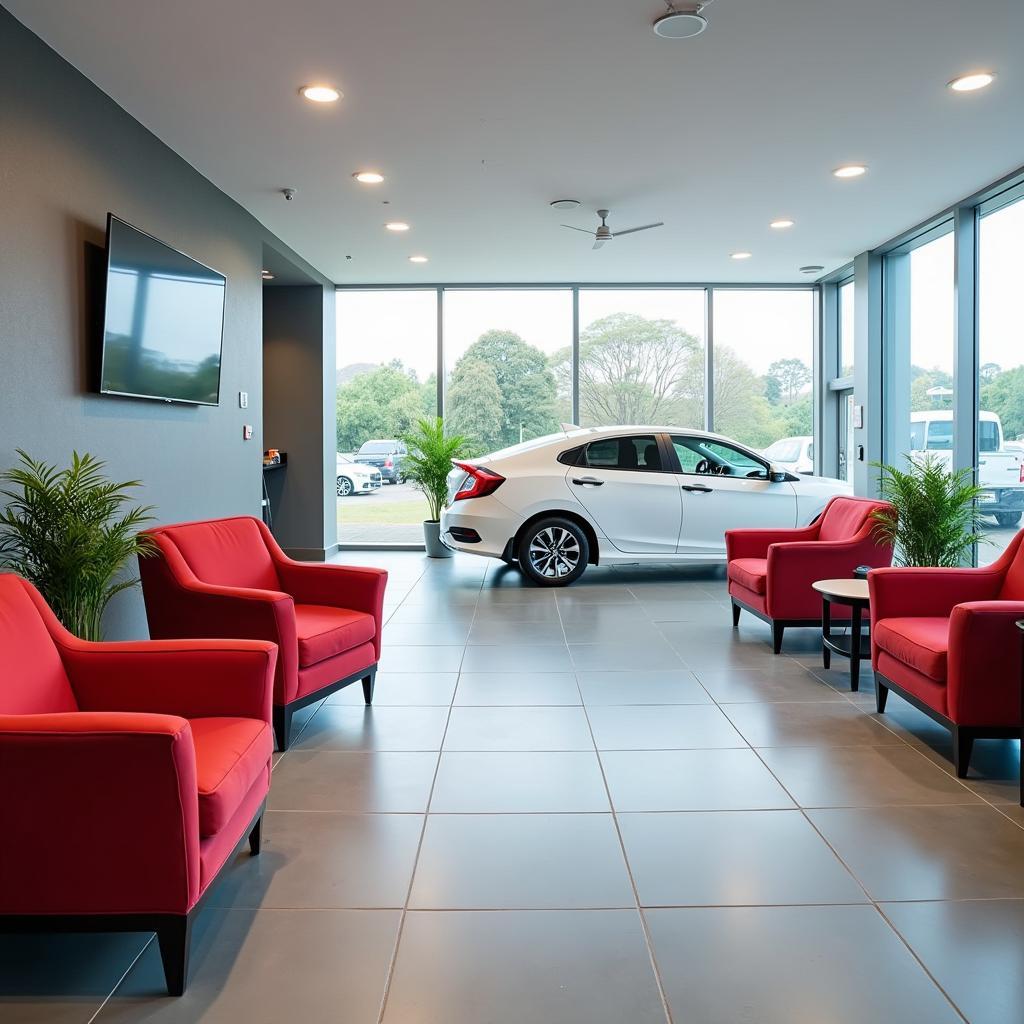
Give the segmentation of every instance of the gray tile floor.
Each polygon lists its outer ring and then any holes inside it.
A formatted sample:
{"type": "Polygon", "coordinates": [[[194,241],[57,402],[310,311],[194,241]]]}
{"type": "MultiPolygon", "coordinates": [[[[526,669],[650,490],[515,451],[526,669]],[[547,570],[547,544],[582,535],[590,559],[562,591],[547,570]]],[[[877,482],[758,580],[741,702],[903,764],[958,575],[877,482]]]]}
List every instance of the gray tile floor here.
{"type": "Polygon", "coordinates": [[[893,695],[887,716],[874,716],[871,692],[848,693],[843,662],[825,673],[813,631],[793,631],[782,657],[771,655],[766,627],[746,615],[733,633],[720,569],[592,569],[578,586],[557,592],[527,588],[514,570],[468,557],[433,563],[420,553],[361,553],[344,558],[390,569],[382,665],[372,710],[354,687],[303,713],[294,747],[276,761],[261,858],[239,853],[197,922],[189,991],[178,1001],[164,997],[156,945],[146,936],[51,936],[0,940],[0,1018],[5,1024],[167,1021],[254,1024],[285,1019],[311,1024],[666,1024],[790,1024],[795,1021],[1007,1024],[1024,1018],[1024,815],[1016,805],[1015,743],[980,741],[970,780],[953,777],[946,734],[893,695]]]}

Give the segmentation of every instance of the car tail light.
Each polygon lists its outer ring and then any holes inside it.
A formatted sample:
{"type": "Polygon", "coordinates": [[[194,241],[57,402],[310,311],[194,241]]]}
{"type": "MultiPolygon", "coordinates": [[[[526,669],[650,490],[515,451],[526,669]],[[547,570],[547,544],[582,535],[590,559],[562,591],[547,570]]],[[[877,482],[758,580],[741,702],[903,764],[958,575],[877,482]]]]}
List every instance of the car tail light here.
{"type": "Polygon", "coordinates": [[[467,473],[468,477],[460,489],[454,496],[453,500],[457,501],[484,496],[491,494],[505,481],[504,477],[484,467],[477,466],[469,463],[455,462],[455,466],[467,473]]]}
{"type": "Polygon", "coordinates": [[[383,465],[387,468],[393,468],[393,460],[390,458],[386,458],[383,465]]]}
{"type": "Polygon", "coordinates": [[[1024,485],[1024,462],[1022,462],[1020,469],[1019,477],[1019,481],[1024,485]]]}

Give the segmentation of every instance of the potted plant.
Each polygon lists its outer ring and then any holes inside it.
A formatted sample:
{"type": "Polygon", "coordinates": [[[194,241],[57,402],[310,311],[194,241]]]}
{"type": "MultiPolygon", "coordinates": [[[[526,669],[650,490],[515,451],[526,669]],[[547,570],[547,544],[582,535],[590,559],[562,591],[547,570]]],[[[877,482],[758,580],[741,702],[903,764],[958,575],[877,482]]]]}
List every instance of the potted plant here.
{"type": "Polygon", "coordinates": [[[440,513],[447,503],[447,478],[454,460],[467,454],[468,441],[461,435],[445,436],[442,417],[419,419],[416,432],[402,437],[409,451],[406,461],[407,476],[425,495],[428,507],[429,517],[423,524],[425,545],[428,555],[436,558],[451,557],[452,553],[440,540],[440,513]]]}
{"type": "Polygon", "coordinates": [[[880,535],[894,546],[893,564],[900,566],[956,567],[963,564],[982,535],[982,516],[977,507],[977,500],[983,489],[973,484],[971,469],[951,471],[943,460],[932,452],[921,456],[907,456],[908,471],[879,463],[874,464],[881,470],[880,495],[890,506],[872,513],[880,535]]]}
{"type": "Polygon", "coordinates": [[[0,511],[0,567],[19,574],[35,585],[63,625],[82,640],[102,640],[102,615],[110,600],[118,593],[136,586],[138,577],[124,578],[123,571],[131,556],[145,556],[154,552],[153,542],[137,533],[142,525],[153,518],[151,506],[124,508],[130,500],[129,489],[141,486],[139,481],[112,482],[103,474],[104,462],[88,454],[73,453],[71,467],[63,469],[32,458],[19,448],[20,465],[0,474],[0,497],[7,499],[7,507],[0,511]]]}

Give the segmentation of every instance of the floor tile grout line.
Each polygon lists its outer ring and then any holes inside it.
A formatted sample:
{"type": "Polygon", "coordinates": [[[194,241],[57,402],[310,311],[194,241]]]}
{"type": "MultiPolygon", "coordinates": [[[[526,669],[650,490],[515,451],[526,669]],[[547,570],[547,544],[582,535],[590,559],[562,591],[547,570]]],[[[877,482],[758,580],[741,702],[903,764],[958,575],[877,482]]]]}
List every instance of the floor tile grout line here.
{"type": "MultiPolygon", "coordinates": [[[[641,906],[638,889],[626,851],[610,790],[586,706],[583,702],[583,696],[579,681],[578,671],[574,670],[574,676],[580,696],[581,704],[594,747],[594,751],[608,803],[624,867],[626,871],[653,975],[667,1024],[673,1024],[673,1016],[668,1000],[647,922],[641,906]]],[[[556,608],[568,648],[568,640],[556,597],[556,608]]]]}
{"type": "Polygon", "coordinates": [[[85,1024],[94,1024],[98,1019],[101,1013],[150,946],[157,941],[155,934],[145,941],[141,948],[114,984],[111,990],[88,1019],[85,1024]]]}
{"type": "MultiPolygon", "coordinates": [[[[430,808],[444,750],[444,745],[458,687],[458,677],[452,693],[452,700],[448,707],[448,713],[440,740],[432,779],[423,816],[422,824],[403,905],[399,919],[394,946],[386,974],[377,1020],[378,1024],[382,1024],[386,1012],[406,920],[409,912],[409,904],[418,868],[430,812],[430,808]]],[[[460,678],[467,645],[463,645],[463,652],[458,669],[460,678]]],[[[473,609],[470,626],[475,620],[479,599],[473,609]]],[[[480,590],[482,591],[486,574],[481,577],[480,590]]]]}

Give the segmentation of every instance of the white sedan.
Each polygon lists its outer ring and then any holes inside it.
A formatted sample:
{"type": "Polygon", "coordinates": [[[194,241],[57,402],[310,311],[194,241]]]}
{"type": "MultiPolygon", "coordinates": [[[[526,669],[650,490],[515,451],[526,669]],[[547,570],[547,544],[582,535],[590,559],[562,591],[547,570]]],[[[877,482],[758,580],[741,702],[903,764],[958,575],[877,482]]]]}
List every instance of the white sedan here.
{"type": "Polygon", "coordinates": [[[713,434],[682,428],[617,426],[571,430],[520,444],[478,459],[457,463],[448,478],[448,505],[441,518],[441,538],[451,549],[517,562],[524,573],[540,585],[561,586],[579,579],[588,564],[725,561],[725,529],[795,527],[812,523],[833,495],[852,493],[850,485],[842,481],[791,474],[735,441],[713,434]]]}
{"type": "Polygon", "coordinates": [[[373,493],[380,490],[382,482],[381,473],[374,467],[360,464],[343,454],[337,452],[336,461],[337,478],[336,483],[338,497],[347,497],[352,495],[373,493]]]}

